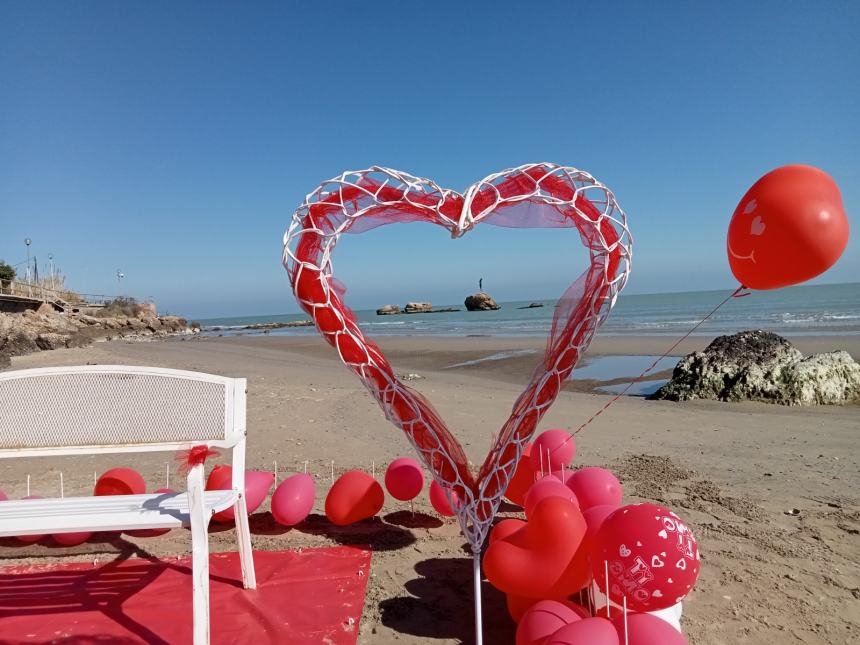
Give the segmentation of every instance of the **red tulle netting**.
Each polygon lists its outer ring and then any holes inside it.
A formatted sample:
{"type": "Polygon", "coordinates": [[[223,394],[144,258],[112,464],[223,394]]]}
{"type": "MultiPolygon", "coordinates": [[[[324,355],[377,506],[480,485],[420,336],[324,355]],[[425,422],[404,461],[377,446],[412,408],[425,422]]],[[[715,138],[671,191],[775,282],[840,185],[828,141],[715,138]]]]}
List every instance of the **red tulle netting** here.
{"type": "Polygon", "coordinates": [[[392,423],[404,431],[440,485],[456,493],[460,504],[455,505],[465,537],[476,551],[482,545],[524,447],[615,302],[630,273],[632,242],[625,216],[610,190],[583,170],[541,162],[498,172],[476,183],[462,194],[403,172],[377,166],[361,171],[347,172],[318,186],[296,211],[284,239],[284,261],[297,301],[313,320],[325,340],[337,350],[344,363],[362,380],[392,423]],[[427,222],[441,225],[458,238],[480,222],[507,227],[576,228],[589,254],[589,267],[565,292],[557,303],[545,353],[478,471],[473,473],[462,447],[427,399],[401,382],[377,345],[363,334],[354,314],[343,300],[345,289],[333,278],[331,256],[341,234],[363,232],[379,226],[405,222],[427,222]]]}

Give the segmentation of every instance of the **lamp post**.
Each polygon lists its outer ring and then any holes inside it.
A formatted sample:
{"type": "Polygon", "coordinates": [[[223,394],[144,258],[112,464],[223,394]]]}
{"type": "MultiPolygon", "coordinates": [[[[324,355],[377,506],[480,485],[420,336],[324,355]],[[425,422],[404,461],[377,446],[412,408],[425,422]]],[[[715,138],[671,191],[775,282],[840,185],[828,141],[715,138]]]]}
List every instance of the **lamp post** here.
{"type": "Polygon", "coordinates": [[[31,281],[30,253],[30,245],[32,244],[32,240],[26,237],[24,241],[26,246],[27,252],[27,258],[26,279],[28,286],[28,295],[32,298],[32,289],[30,285],[31,281]]]}
{"type": "Polygon", "coordinates": [[[48,255],[49,262],[50,282],[52,291],[55,287],[55,278],[53,258],[53,253],[48,255]]]}
{"type": "Polygon", "coordinates": [[[117,269],[116,274],[117,279],[118,283],[118,289],[121,293],[121,280],[125,277],[124,273],[121,272],[120,269],[117,269]]]}

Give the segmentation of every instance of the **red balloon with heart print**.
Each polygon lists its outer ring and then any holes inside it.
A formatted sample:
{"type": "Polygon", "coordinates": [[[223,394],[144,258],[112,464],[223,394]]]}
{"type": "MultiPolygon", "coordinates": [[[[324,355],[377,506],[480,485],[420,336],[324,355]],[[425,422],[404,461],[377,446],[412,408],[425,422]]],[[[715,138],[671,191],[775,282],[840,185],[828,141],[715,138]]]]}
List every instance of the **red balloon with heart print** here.
{"type": "Polygon", "coordinates": [[[622,606],[626,597],[627,608],[633,611],[650,612],[672,606],[681,601],[695,585],[700,569],[699,551],[695,537],[685,522],[667,508],[653,504],[635,504],[621,507],[604,520],[594,539],[591,556],[594,579],[600,588],[615,603],[622,606]]]}
{"type": "Polygon", "coordinates": [[[732,272],[742,285],[754,289],[774,289],[804,282],[826,271],[838,260],[848,243],[849,226],[838,187],[828,174],[817,168],[805,165],[791,165],[778,168],[766,174],[751,187],[739,202],[729,225],[727,240],[728,259],[732,272]]]}

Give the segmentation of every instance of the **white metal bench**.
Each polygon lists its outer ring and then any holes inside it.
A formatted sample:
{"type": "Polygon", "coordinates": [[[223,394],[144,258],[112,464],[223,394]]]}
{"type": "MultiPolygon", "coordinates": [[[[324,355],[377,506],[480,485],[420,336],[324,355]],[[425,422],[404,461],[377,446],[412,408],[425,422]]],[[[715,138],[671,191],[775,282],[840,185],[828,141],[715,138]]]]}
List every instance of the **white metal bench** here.
{"type": "Polygon", "coordinates": [[[232,450],[232,490],[204,491],[203,465],[192,467],[187,476],[187,493],[18,500],[0,501],[0,536],[30,535],[48,533],[191,527],[192,545],[194,644],[209,643],[209,562],[207,526],[213,514],[233,506],[244,588],[256,588],[244,487],[246,420],[246,380],[172,369],[126,366],[76,366],[0,372],[0,458],[185,450],[199,445],[232,450]]]}

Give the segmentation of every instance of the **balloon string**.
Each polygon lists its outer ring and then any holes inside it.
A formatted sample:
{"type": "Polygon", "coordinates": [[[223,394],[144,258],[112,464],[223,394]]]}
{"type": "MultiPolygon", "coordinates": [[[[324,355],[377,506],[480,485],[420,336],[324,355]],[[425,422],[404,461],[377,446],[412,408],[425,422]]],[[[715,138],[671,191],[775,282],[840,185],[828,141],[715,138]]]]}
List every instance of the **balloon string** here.
{"type": "Polygon", "coordinates": [[[630,388],[639,382],[658,365],[660,361],[667,357],[685,340],[690,336],[703,324],[709,319],[723,306],[731,299],[744,297],[750,295],[750,292],[744,292],[746,288],[742,283],[738,288],[715,307],[701,320],[688,331],[685,335],[680,338],[660,356],[645,370],[637,377],[632,381],[619,393],[605,404],[579,427],[572,435],[576,435],[586,427],[626,393],[630,388]]]}

